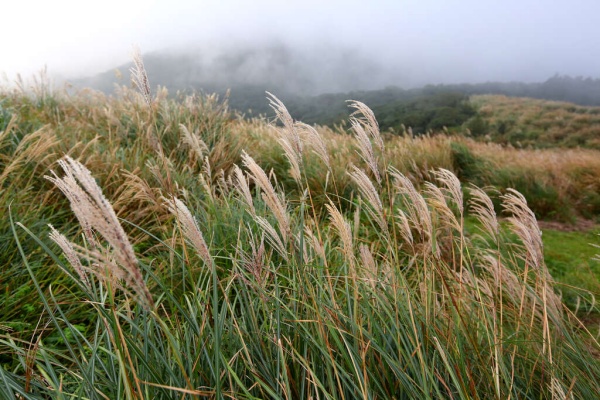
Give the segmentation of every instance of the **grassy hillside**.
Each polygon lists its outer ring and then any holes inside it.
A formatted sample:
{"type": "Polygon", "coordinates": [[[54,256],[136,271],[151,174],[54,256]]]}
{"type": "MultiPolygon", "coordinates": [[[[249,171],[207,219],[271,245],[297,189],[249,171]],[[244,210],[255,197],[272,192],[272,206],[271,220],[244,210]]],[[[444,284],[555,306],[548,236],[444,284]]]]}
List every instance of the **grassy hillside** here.
{"type": "MultiPolygon", "coordinates": [[[[592,150],[520,150],[449,135],[382,136],[368,107],[354,102],[348,129],[315,128],[293,121],[281,103],[271,99],[279,124],[236,118],[216,97],[188,96],[169,98],[165,90],[154,93],[139,79],[144,95],[122,88],[115,98],[87,90],[71,97],[39,87],[33,94],[5,90],[0,97],[0,206],[6,217],[0,221],[0,391],[1,398],[248,398],[593,398],[599,391],[600,363],[596,330],[580,321],[596,314],[597,274],[592,272],[585,287],[576,287],[576,281],[553,277],[544,258],[544,244],[536,217],[562,220],[599,216],[600,152],[592,150]]],[[[552,272],[567,268],[554,263],[552,272]]]]}
{"type": "Polygon", "coordinates": [[[523,98],[516,98],[494,95],[472,96],[471,102],[478,110],[479,121],[471,121],[468,125],[476,136],[489,135],[490,139],[499,143],[508,143],[518,146],[547,147],[584,147],[600,149],[600,107],[580,106],[569,103],[523,98]]]}

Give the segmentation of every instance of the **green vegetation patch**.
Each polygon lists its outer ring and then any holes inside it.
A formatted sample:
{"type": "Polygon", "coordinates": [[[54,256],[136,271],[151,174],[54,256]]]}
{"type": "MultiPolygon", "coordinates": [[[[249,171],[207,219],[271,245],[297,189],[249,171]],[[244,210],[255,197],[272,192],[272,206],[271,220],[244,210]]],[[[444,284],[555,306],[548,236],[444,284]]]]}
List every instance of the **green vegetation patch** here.
{"type": "Polygon", "coordinates": [[[557,281],[564,285],[558,287],[563,293],[564,300],[571,306],[575,306],[580,302],[582,307],[590,307],[594,301],[593,296],[600,297],[600,261],[594,258],[600,253],[600,248],[594,246],[600,245],[600,227],[589,231],[572,231],[568,232],[544,228],[542,237],[544,244],[544,258],[550,272],[557,281]]]}

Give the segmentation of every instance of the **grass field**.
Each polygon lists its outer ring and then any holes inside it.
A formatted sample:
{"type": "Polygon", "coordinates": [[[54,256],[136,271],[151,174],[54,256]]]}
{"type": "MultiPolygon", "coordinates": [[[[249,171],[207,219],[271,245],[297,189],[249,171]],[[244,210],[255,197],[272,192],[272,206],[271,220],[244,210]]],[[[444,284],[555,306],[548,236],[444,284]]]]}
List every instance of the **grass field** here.
{"type": "Polygon", "coordinates": [[[522,147],[532,146],[537,148],[554,147],[584,147],[600,149],[600,107],[586,106],[581,106],[570,103],[524,98],[517,98],[498,95],[481,95],[473,96],[471,102],[478,110],[485,124],[485,130],[495,142],[511,144],[522,147]]]}
{"type": "Polygon", "coordinates": [[[354,112],[347,131],[308,126],[292,120],[276,97],[268,96],[278,121],[244,120],[233,115],[215,97],[169,96],[164,88],[152,94],[140,63],[135,74],[140,92],[122,88],[114,99],[91,91],[69,96],[40,84],[33,93],[7,89],[0,97],[0,204],[6,217],[0,221],[0,397],[25,399],[282,398],[372,399],[403,398],[558,398],[594,398],[599,391],[600,369],[597,317],[599,265],[591,259],[599,251],[586,243],[600,243],[593,220],[599,216],[600,153],[592,149],[516,149],[456,136],[382,137],[372,112],[363,103],[349,103],[354,112]],[[589,232],[540,231],[538,219],[560,221],[565,227],[583,218],[592,222],[589,232]]]}

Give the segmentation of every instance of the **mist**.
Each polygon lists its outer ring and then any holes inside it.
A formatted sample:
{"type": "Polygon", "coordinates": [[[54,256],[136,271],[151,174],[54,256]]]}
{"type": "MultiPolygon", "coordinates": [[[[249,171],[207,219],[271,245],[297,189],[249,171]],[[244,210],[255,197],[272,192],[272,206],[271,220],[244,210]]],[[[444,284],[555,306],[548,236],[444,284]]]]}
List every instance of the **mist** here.
{"type": "MultiPolygon", "coordinates": [[[[0,70],[10,81],[18,72],[26,77],[47,66],[49,73],[57,79],[74,80],[110,71],[129,62],[133,45],[139,46],[146,57],[153,57],[165,66],[164,74],[175,74],[183,86],[186,77],[216,85],[269,85],[274,82],[285,91],[307,94],[374,89],[390,86],[409,88],[430,84],[473,83],[491,81],[540,82],[555,74],[590,77],[600,77],[600,48],[596,43],[600,29],[595,20],[600,13],[600,3],[593,1],[511,1],[500,2],[467,0],[383,1],[254,1],[174,1],[167,4],[159,1],[104,2],[94,6],[63,0],[50,3],[25,1],[7,5],[6,22],[0,25],[0,33],[4,39],[0,70]],[[175,69],[169,68],[169,58],[175,69]]],[[[154,71],[158,76],[150,76],[151,82],[160,83],[161,71],[154,71]]]]}

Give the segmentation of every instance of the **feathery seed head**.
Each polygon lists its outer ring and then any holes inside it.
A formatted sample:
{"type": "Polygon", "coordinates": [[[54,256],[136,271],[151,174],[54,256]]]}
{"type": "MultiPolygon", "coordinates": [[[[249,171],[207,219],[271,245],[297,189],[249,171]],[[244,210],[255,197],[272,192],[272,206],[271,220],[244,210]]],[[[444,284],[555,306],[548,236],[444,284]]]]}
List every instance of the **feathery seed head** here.
{"type": "Polygon", "coordinates": [[[198,254],[207,266],[212,265],[212,258],[205,240],[196,220],[187,207],[182,201],[175,197],[171,200],[163,198],[170,212],[176,217],[185,237],[187,238],[196,250],[198,254]]]}
{"type": "Polygon", "coordinates": [[[68,156],[58,161],[65,173],[65,177],[60,178],[52,171],[53,176],[44,177],[56,185],[69,200],[73,211],[89,238],[95,241],[92,229],[103,237],[113,249],[112,254],[118,264],[109,264],[113,274],[122,278],[134,291],[143,305],[148,308],[153,305],[153,301],[144,281],[132,246],[111,205],[105,197],[88,169],[80,163],[68,156]]]}
{"type": "Polygon", "coordinates": [[[150,108],[152,105],[152,96],[149,81],[144,65],[140,49],[135,47],[133,51],[133,57],[134,67],[130,69],[131,76],[134,83],[142,95],[145,101],[150,108]]]}

